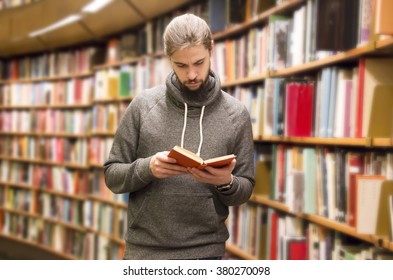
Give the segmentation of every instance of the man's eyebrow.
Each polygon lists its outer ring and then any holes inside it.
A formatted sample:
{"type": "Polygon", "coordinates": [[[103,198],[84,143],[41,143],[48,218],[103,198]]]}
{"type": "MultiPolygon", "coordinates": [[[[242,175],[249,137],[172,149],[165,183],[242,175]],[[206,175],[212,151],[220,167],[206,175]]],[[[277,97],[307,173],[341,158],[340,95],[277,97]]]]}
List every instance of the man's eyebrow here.
{"type": "MultiPolygon", "coordinates": [[[[206,58],[207,57],[202,57],[204,58],[201,58],[191,64],[196,64],[201,62],[205,60],[206,58]]],[[[178,61],[173,61],[174,64],[179,65],[187,65],[187,63],[185,63],[178,61]]]]}
{"type": "Polygon", "coordinates": [[[196,64],[205,60],[205,57],[204,57],[200,59],[193,63],[196,64]]]}
{"type": "Polygon", "coordinates": [[[185,63],[181,62],[173,61],[174,64],[181,65],[187,65],[185,63]]]}

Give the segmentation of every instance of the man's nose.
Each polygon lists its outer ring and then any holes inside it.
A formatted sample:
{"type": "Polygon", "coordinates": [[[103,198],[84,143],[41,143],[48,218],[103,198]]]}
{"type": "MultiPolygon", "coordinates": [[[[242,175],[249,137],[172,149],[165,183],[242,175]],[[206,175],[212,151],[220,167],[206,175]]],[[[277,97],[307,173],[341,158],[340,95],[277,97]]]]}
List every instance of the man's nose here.
{"type": "Polygon", "coordinates": [[[187,73],[187,77],[189,80],[193,80],[197,77],[197,73],[196,69],[195,69],[191,67],[187,73]]]}

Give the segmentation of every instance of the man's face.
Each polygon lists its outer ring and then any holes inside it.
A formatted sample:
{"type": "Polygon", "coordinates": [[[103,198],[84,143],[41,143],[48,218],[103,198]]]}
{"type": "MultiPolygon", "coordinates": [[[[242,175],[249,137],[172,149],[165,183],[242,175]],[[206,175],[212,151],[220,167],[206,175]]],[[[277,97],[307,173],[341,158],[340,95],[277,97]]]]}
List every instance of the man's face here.
{"type": "Polygon", "coordinates": [[[198,91],[205,82],[208,76],[210,68],[210,51],[206,49],[202,44],[197,46],[190,47],[180,50],[178,50],[172,54],[171,59],[172,66],[180,82],[184,87],[190,91],[198,91]]]}

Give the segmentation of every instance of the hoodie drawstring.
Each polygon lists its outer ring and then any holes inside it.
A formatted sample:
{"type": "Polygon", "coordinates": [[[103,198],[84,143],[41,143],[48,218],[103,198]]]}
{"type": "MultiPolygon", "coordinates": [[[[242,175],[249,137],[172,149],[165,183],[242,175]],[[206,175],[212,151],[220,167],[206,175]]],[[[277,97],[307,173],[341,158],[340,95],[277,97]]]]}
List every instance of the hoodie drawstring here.
{"type": "MultiPolygon", "coordinates": [[[[199,156],[200,156],[201,149],[203,142],[203,130],[202,121],[203,119],[205,106],[203,106],[201,110],[200,121],[199,120],[200,132],[200,141],[197,153],[195,154],[199,156]]],[[[184,139],[187,123],[188,107],[187,103],[184,103],[185,107],[184,122],[182,133],[181,142],[181,146],[183,149],[184,143],[184,139]]]]}

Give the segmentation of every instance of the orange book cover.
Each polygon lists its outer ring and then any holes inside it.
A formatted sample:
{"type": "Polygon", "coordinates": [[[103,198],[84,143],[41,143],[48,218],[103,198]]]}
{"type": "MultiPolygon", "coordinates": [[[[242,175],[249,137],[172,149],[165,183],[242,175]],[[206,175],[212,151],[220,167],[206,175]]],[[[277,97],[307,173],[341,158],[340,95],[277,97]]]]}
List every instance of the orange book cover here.
{"type": "Polygon", "coordinates": [[[222,167],[231,163],[232,160],[236,158],[236,155],[232,154],[213,158],[206,160],[204,160],[200,157],[194,153],[190,151],[179,146],[175,146],[170,151],[168,156],[177,160],[177,164],[186,167],[195,167],[199,169],[203,169],[207,166],[218,167],[222,167]]]}

